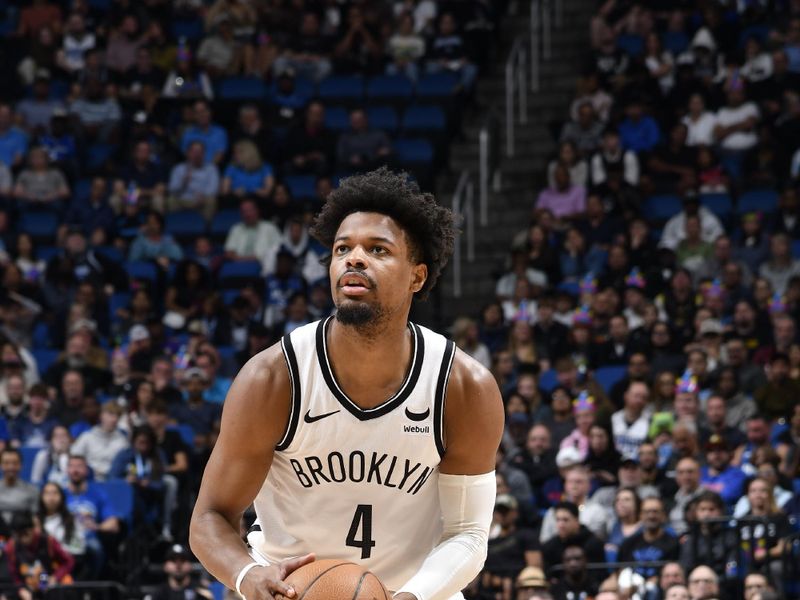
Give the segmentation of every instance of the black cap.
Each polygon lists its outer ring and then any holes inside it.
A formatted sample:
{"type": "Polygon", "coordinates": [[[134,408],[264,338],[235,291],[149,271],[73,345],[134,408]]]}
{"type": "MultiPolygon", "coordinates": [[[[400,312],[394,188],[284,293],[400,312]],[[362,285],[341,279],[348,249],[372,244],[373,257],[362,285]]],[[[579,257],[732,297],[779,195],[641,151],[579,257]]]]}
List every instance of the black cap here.
{"type": "Polygon", "coordinates": [[[189,552],[186,547],[180,544],[173,544],[170,548],[166,555],[166,560],[174,560],[180,558],[186,560],[190,560],[191,556],[189,552]]]}

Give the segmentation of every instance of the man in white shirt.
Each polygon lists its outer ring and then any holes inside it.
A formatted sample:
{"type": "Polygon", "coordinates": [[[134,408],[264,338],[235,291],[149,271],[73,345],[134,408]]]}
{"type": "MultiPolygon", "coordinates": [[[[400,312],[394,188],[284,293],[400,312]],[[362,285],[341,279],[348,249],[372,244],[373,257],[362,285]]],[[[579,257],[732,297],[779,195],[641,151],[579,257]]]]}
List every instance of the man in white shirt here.
{"type": "Polygon", "coordinates": [[[696,195],[687,195],[683,200],[683,210],[671,218],[666,224],[661,237],[660,246],[674,251],[685,237],[685,225],[686,217],[694,215],[698,216],[700,220],[701,234],[702,241],[713,243],[717,238],[725,233],[722,225],[718,218],[708,209],[700,206],[699,199],[696,195]]]}
{"type": "MultiPolygon", "coordinates": [[[[564,499],[578,506],[580,512],[579,521],[602,540],[606,539],[611,526],[612,514],[603,506],[588,499],[591,484],[589,472],[583,465],[576,465],[568,470],[564,478],[564,499]]],[[[544,543],[556,534],[556,526],[555,511],[552,507],[545,513],[540,530],[540,542],[544,543]]]]}
{"type": "Polygon", "coordinates": [[[616,448],[624,458],[636,459],[638,455],[638,447],[648,438],[649,425],[651,412],[647,407],[649,396],[649,390],[647,384],[641,381],[631,381],[624,395],[624,407],[611,416],[613,437],[616,448]]]}
{"type": "Polygon", "coordinates": [[[760,111],[754,102],[746,101],[746,97],[743,82],[737,79],[728,85],[728,103],[718,111],[716,117],[717,123],[714,129],[714,135],[723,151],[737,153],[743,153],[755,147],[758,142],[758,137],[756,131],[756,126],[760,118],[760,111]]]}
{"type": "Polygon", "coordinates": [[[281,232],[274,224],[260,219],[259,211],[256,202],[250,199],[244,199],[240,205],[240,212],[241,222],[236,224],[230,229],[224,246],[226,259],[237,261],[255,260],[260,261],[266,256],[271,253],[281,244],[281,232]]]}

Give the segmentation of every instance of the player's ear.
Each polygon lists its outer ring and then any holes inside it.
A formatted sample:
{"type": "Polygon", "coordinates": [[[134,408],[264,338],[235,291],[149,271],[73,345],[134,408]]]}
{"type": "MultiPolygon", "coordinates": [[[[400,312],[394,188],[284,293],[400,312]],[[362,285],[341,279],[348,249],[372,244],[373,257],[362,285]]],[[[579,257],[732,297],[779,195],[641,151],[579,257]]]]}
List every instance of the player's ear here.
{"type": "Polygon", "coordinates": [[[427,267],[423,262],[413,267],[412,272],[411,291],[415,293],[421,290],[427,279],[428,272],[427,267]]]}

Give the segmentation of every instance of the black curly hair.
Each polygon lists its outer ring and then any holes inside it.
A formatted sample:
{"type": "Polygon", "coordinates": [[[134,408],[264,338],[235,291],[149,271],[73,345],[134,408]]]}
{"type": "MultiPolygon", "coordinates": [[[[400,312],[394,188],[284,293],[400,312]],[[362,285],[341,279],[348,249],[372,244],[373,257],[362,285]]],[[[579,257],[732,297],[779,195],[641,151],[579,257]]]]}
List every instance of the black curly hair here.
{"type": "Polygon", "coordinates": [[[332,192],[315,220],[311,234],[328,248],[332,248],[336,233],[345,218],[354,212],[374,212],[389,216],[404,230],[412,253],[411,260],[427,265],[428,276],[424,285],[416,294],[419,299],[425,299],[434,286],[453,251],[455,235],[455,226],[452,211],[437,204],[432,194],[421,191],[415,182],[409,180],[407,173],[394,173],[384,166],[376,170],[344,179],[338,188],[332,192]]]}

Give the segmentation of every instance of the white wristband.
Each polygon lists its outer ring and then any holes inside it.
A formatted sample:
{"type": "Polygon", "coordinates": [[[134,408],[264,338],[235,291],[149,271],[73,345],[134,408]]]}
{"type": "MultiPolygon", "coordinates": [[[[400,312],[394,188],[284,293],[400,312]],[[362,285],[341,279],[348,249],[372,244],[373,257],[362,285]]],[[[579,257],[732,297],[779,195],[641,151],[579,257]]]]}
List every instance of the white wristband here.
{"type": "Polygon", "coordinates": [[[236,579],[235,584],[235,590],[240,596],[244,597],[240,589],[240,587],[247,573],[254,568],[257,567],[264,566],[259,563],[254,561],[244,566],[240,571],[236,579]]]}

